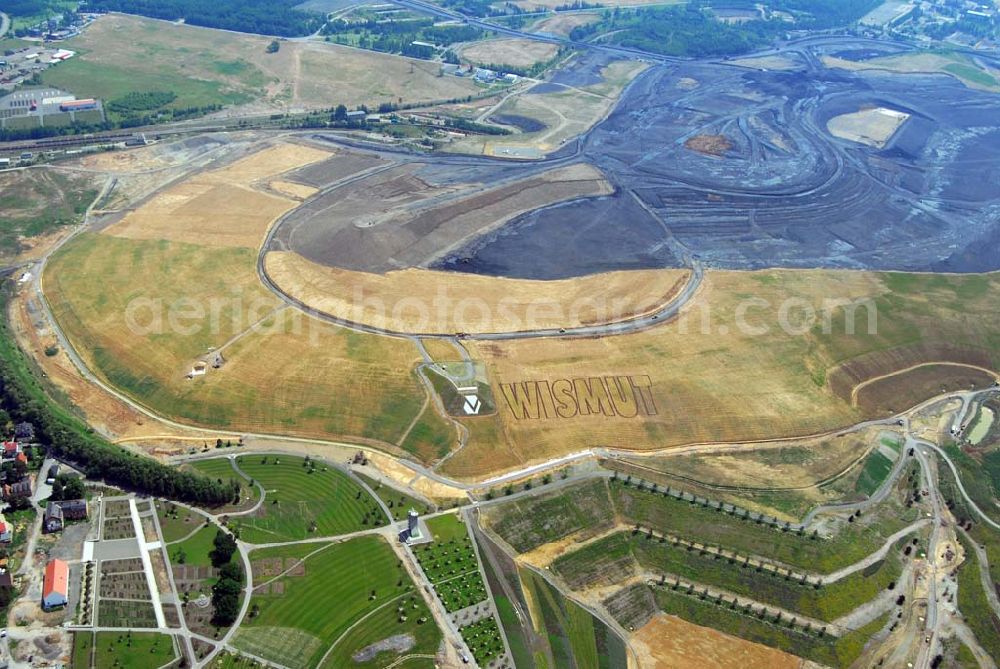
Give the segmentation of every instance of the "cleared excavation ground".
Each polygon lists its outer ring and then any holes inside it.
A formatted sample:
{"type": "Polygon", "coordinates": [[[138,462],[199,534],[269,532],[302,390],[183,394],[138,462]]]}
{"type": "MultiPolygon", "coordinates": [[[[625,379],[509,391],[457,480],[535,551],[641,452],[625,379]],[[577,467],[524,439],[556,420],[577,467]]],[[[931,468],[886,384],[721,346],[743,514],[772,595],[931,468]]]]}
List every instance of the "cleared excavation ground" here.
{"type": "Polygon", "coordinates": [[[801,659],[773,648],[721,633],[710,628],[698,626],[672,615],[658,614],[632,635],[631,640],[638,656],[640,669],[668,669],[681,666],[711,666],[720,669],[796,669],[801,666],[801,659]]]}
{"type": "Polygon", "coordinates": [[[354,271],[320,265],[291,252],[270,252],[264,260],[269,277],[283,292],[318,311],[340,318],[398,332],[421,333],[448,333],[513,332],[534,329],[566,328],[622,321],[654,312],[675,297],[686,280],[689,272],[681,270],[617,272],[557,281],[516,280],[420,269],[407,269],[378,274],[354,271]]]}
{"type": "Polygon", "coordinates": [[[279,174],[328,157],[330,152],[295,144],[281,144],[253,154],[226,167],[196,175],[159,193],[143,205],[106,229],[104,233],[117,237],[138,240],[164,240],[195,244],[199,246],[256,248],[262,241],[266,230],[275,219],[295,206],[293,199],[263,192],[255,187],[256,181],[267,176],[279,174]]]}
{"type": "Polygon", "coordinates": [[[853,113],[841,115],[829,120],[827,125],[830,132],[836,137],[878,148],[882,148],[887,144],[909,117],[907,113],[896,110],[880,107],[863,109],[853,113]]]}
{"type": "Polygon", "coordinates": [[[536,159],[556,150],[575,137],[588,130],[609,114],[627,84],[647,68],[649,64],[633,61],[605,61],[590,55],[582,55],[561,70],[550,80],[507,98],[490,116],[490,120],[515,128],[514,134],[499,137],[489,136],[469,136],[448,146],[448,151],[527,159],[536,159]]]}
{"type": "MultiPolygon", "coordinates": [[[[421,163],[385,164],[386,168],[327,191],[306,203],[281,223],[270,249],[289,249],[314,262],[334,267],[380,273],[396,269],[426,266],[455,249],[501,227],[505,223],[528,211],[582,198],[604,196],[613,191],[601,172],[588,164],[576,164],[513,178],[493,170],[478,178],[463,166],[435,168],[421,163]]],[[[334,172],[323,177],[336,183],[341,177],[383,165],[366,156],[341,154],[322,164],[334,172]]]]}
{"type": "Polygon", "coordinates": [[[467,60],[482,65],[504,65],[520,68],[529,68],[537,63],[549,61],[558,53],[558,45],[526,39],[512,38],[504,39],[486,40],[472,43],[462,48],[458,55],[467,60]]]}

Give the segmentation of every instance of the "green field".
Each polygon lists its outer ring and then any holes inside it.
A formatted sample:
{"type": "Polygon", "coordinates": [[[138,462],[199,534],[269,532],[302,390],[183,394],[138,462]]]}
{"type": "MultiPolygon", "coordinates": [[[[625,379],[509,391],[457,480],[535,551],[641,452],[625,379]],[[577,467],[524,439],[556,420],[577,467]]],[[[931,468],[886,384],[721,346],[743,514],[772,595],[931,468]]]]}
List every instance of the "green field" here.
{"type": "MultiPolygon", "coordinates": [[[[126,66],[88,60],[87,50],[80,50],[79,56],[46,70],[42,76],[43,84],[70,91],[80,97],[91,97],[107,100],[119,98],[136,91],[170,91],[177,94],[177,99],[169,107],[199,107],[218,104],[225,105],[246,103],[252,98],[250,91],[227,90],[216,82],[185,76],[184,72],[172,67],[166,67],[143,71],[141,88],[138,88],[135,71],[126,66]]],[[[71,44],[66,48],[76,48],[71,44]]]]}
{"type": "Polygon", "coordinates": [[[696,542],[721,546],[744,555],[761,555],[792,566],[827,573],[856,562],[881,547],[887,537],[918,519],[918,509],[904,506],[909,493],[905,474],[887,499],[865,514],[863,520],[848,524],[832,538],[803,534],[752,520],[739,514],[720,511],[716,506],[682,500],[664,491],[617,478],[608,483],[593,481],[574,485],[550,494],[489,507],[485,514],[485,523],[520,553],[541,545],[572,535],[582,540],[611,528],[615,522],[649,528],[696,542]]]}
{"type": "Polygon", "coordinates": [[[832,621],[877,596],[899,577],[902,569],[901,557],[902,543],[891,550],[885,559],[835,582],[819,587],[748,565],[738,559],[722,558],[640,533],[619,533],[595,542],[560,558],[551,567],[575,589],[603,578],[610,578],[639,567],[664,576],[667,583],[673,582],[673,577],[723,590],[818,619],[832,621]]]}
{"type": "Polygon", "coordinates": [[[966,560],[959,569],[958,582],[958,607],[977,640],[991,657],[1000,657],[1000,622],[990,606],[982,586],[979,563],[977,557],[968,541],[963,534],[959,533],[959,540],[965,552],[966,560]]]}
{"type": "Polygon", "coordinates": [[[358,478],[364,481],[386,505],[390,510],[394,520],[399,521],[406,519],[410,508],[414,509],[422,515],[430,513],[432,509],[428,504],[387,485],[366,476],[358,474],[358,478]]]}
{"type": "MultiPolygon", "coordinates": [[[[416,644],[404,654],[435,654],[442,638],[422,599],[393,551],[382,537],[365,536],[319,550],[305,560],[303,574],[292,573],[279,577],[269,584],[267,594],[255,592],[251,605],[251,614],[243,623],[233,643],[238,648],[292,668],[354,666],[353,654],[378,641],[400,634],[411,634],[416,644]],[[280,593],[272,586],[279,583],[280,593]],[[363,619],[365,623],[352,628],[363,619]]],[[[253,551],[253,561],[287,556],[289,551],[279,548],[253,551]]],[[[382,653],[368,663],[358,666],[384,666],[392,662],[396,654],[382,653]]],[[[313,552],[322,545],[313,545],[313,552]]]]}
{"type": "Polygon", "coordinates": [[[231,505],[221,509],[213,509],[212,513],[224,513],[228,511],[247,509],[256,503],[260,494],[258,487],[249,485],[249,481],[235,471],[232,466],[232,461],[227,457],[219,457],[192,461],[188,465],[197,471],[222,482],[237,481],[240,485],[240,503],[236,505],[231,505]]]}
{"type": "Polygon", "coordinates": [[[217,527],[213,525],[203,527],[190,537],[168,547],[168,553],[173,564],[183,564],[195,566],[211,566],[210,552],[214,549],[214,541],[218,531],[217,527]]]}
{"type": "Polygon", "coordinates": [[[863,468],[855,484],[855,490],[862,493],[867,496],[871,496],[882,484],[887,478],[893,467],[893,461],[877,450],[873,450],[865,460],[863,468]]]}
{"type": "Polygon", "coordinates": [[[172,638],[165,634],[129,632],[124,633],[112,632],[97,632],[94,668],[110,667],[112,666],[124,669],[146,669],[160,667],[170,662],[177,656],[172,638]]]}
{"type": "Polygon", "coordinates": [[[185,538],[204,524],[204,517],[192,512],[185,508],[162,500],[157,500],[155,503],[162,536],[165,543],[169,544],[185,538]]]}
{"type": "MultiPolygon", "coordinates": [[[[994,473],[993,468],[999,466],[1000,462],[994,457],[985,456],[983,465],[970,455],[964,452],[958,447],[952,444],[943,446],[945,451],[957,469],[963,485],[969,496],[981,510],[995,521],[1000,521],[1000,511],[996,511],[996,501],[1000,496],[996,494],[991,477],[994,473]]],[[[950,468],[944,467],[941,476],[942,480],[951,480],[950,468]]],[[[977,513],[969,517],[977,523],[981,520],[977,513]]]]}
{"type": "Polygon", "coordinates": [[[295,456],[245,456],[238,457],[237,463],[241,470],[264,487],[265,493],[264,503],[254,515],[234,517],[229,524],[242,540],[252,543],[273,543],[303,539],[314,536],[334,536],[384,525],[389,521],[374,499],[353,478],[334,467],[295,456]]]}
{"type": "Polygon", "coordinates": [[[91,656],[94,645],[94,633],[88,632],[78,632],[73,634],[73,649],[71,659],[71,665],[72,669],[89,669],[91,666],[91,656]]]}
{"type": "Polygon", "coordinates": [[[607,626],[584,609],[565,597],[535,572],[528,569],[521,569],[521,581],[536,606],[531,616],[539,615],[542,619],[535,621],[535,625],[547,631],[547,647],[544,661],[540,663],[537,656],[534,660],[534,667],[551,666],[555,667],[574,666],[580,669],[610,669],[627,665],[625,645],[607,626]]]}
{"type": "Polygon", "coordinates": [[[970,64],[957,63],[944,66],[944,70],[954,75],[959,78],[984,87],[996,87],[998,84],[997,80],[990,74],[975,66],[970,64]]]}

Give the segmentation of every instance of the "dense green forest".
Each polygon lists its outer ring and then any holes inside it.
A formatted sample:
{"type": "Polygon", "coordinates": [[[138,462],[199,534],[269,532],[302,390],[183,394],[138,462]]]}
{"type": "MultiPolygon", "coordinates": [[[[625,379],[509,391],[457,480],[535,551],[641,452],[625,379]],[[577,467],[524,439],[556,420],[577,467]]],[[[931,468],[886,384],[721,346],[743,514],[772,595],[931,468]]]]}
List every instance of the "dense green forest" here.
{"type": "MultiPolygon", "coordinates": [[[[222,484],[205,476],[181,471],[151,459],[138,456],[110,443],[94,433],[79,419],[49,397],[34,375],[27,361],[4,322],[0,330],[0,406],[14,422],[28,422],[34,426],[37,440],[48,447],[51,454],[79,467],[88,477],[127,489],[161,497],[211,506],[229,503],[238,493],[238,484],[222,484]]],[[[6,296],[0,296],[0,309],[6,309],[6,296]]]]}
{"type": "Polygon", "coordinates": [[[60,6],[66,3],[61,3],[56,0],[4,0],[0,5],[0,10],[9,15],[15,17],[31,17],[40,16],[50,13],[61,13],[60,6]]]}
{"type": "Polygon", "coordinates": [[[571,40],[582,41],[599,34],[614,33],[609,40],[619,45],[660,54],[683,57],[702,57],[734,55],[744,53],[767,45],[788,27],[777,21],[755,21],[742,24],[729,24],[716,20],[707,9],[683,8],[643,9],[631,12],[617,10],[606,13],[600,22],[574,28],[571,33],[571,40]]]}
{"type": "Polygon", "coordinates": [[[794,27],[798,29],[826,29],[844,26],[854,23],[883,3],[883,0],[767,0],[766,5],[769,9],[784,11],[793,15],[796,19],[794,27]]]}
{"type": "Polygon", "coordinates": [[[394,20],[382,21],[372,18],[363,22],[350,22],[338,19],[327,24],[322,31],[330,40],[342,44],[389,53],[396,53],[415,58],[430,59],[438,52],[431,44],[443,47],[458,42],[477,40],[483,35],[483,31],[472,26],[458,25],[436,26],[433,18],[398,21],[394,20]],[[413,44],[420,41],[426,44],[413,44]]]}
{"type": "Polygon", "coordinates": [[[311,34],[320,28],[324,18],[317,14],[300,11],[294,8],[301,0],[89,0],[86,8],[90,11],[115,11],[168,20],[184,19],[187,24],[244,32],[291,37],[311,34]]]}
{"type": "Polygon", "coordinates": [[[711,5],[753,8],[759,3],[739,0],[724,2],[693,2],[684,7],[653,8],[630,11],[619,10],[605,11],[600,22],[574,28],[570,35],[571,39],[581,41],[603,34],[611,34],[609,41],[623,46],[661,54],[682,57],[712,57],[738,55],[767,46],[791,29],[825,29],[850,25],[880,4],[881,0],[769,0],[765,6],[770,10],[779,10],[795,16],[794,24],[778,19],[749,21],[741,23],[728,23],[718,20],[711,11],[711,5]]]}

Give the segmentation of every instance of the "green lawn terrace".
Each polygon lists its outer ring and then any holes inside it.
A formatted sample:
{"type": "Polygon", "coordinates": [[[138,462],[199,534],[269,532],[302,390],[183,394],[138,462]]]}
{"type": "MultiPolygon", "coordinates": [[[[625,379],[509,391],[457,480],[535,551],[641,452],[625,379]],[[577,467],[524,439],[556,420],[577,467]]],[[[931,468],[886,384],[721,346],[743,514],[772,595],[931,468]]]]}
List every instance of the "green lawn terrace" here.
{"type": "Polygon", "coordinates": [[[250,485],[250,481],[238,473],[234,467],[236,457],[213,457],[213,458],[194,460],[187,465],[199,473],[203,474],[221,483],[226,483],[234,481],[240,485],[239,500],[220,508],[208,509],[213,513],[228,513],[244,511],[253,507],[260,500],[260,489],[255,485],[250,485]]]}
{"type": "Polygon", "coordinates": [[[255,544],[278,543],[327,536],[332,537],[388,525],[389,519],[377,500],[351,475],[334,466],[315,459],[283,455],[244,455],[236,458],[235,464],[250,480],[250,484],[258,484],[264,489],[264,499],[255,512],[229,518],[229,525],[242,541],[255,544]]]}
{"type": "Polygon", "coordinates": [[[497,622],[493,617],[489,617],[461,628],[460,632],[464,641],[472,652],[477,665],[484,666],[505,652],[505,646],[497,622]]]}
{"type": "MultiPolygon", "coordinates": [[[[293,669],[360,667],[385,667],[407,655],[436,655],[443,639],[423,598],[390,545],[381,536],[364,536],[338,543],[300,544],[253,550],[251,556],[255,587],[248,613],[232,644],[238,649],[293,669]]],[[[433,661],[422,664],[406,661],[403,666],[433,666],[433,661]]]]}
{"type": "Polygon", "coordinates": [[[120,669],[143,669],[167,666],[180,656],[172,636],[151,632],[75,632],[71,666],[75,669],[101,669],[105,667],[116,667],[120,669]]]}
{"type": "Polygon", "coordinates": [[[457,515],[449,514],[427,520],[427,527],[433,537],[432,542],[411,547],[426,576],[431,582],[438,597],[444,605],[447,612],[452,613],[482,602],[488,598],[486,587],[479,570],[478,558],[464,522],[457,515]]]}

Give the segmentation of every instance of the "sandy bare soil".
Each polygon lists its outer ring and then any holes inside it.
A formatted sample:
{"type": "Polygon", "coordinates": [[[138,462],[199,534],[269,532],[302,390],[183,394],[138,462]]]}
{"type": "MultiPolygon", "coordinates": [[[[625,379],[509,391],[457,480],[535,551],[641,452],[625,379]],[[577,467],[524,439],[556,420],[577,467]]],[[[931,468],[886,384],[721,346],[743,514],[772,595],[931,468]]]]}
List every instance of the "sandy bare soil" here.
{"type": "Polygon", "coordinates": [[[276,180],[269,183],[270,188],[295,199],[306,199],[316,193],[318,189],[313,187],[284,180],[276,180]]]}
{"type": "Polygon", "coordinates": [[[706,155],[723,156],[735,146],[730,139],[723,135],[698,135],[688,139],[685,143],[685,147],[689,149],[706,155]]]}
{"type": "Polygon", "coordinates": [[[827,125],[829,132],[837,137],[879,148],[883,148],[910,116],[907,113],[881,107],[860,110],[856,112],[838,116],[830,120],[827,125]]]}
{"type": "Polygon", "coordinates": [[[652,312],[672,299],[689,274],[684,270],[651,270],[607,273],[574,279],[551,281],[515,280],[420,269],[409,269],[377,274],[322,266],[292,252],[270,252],[265,259],[268,275],[286,293],[322,312],[346,319],[396,331],[417,333],[504,332],[543,328],[575,327],[624,320],[652,312]]]}
{"type": "Polygon", "coordinates": [[[631,640],[639,657],[639,669],[671,669],[688,666],[721,669],[796,669],[802,665],[802,660],[781,651],[724,634],[712,629],[694,625],[674,616],[660,614],[656,616],[634,634],[631,640]]]}
{"type": "Polygon", "coordinates": [[[485,65],[507,65],[515,67],[527,68],[532,66],[536,63],[548,61],[558,53],[558,45],[526,39],[511,38],[513,39],[497,39],[474,42],[461,49],[460,54],[462,58],[475,63],[485,65]]]}
{"type": "Polygon", "coordinates": [[[260,244],[268,227],[273,220],[294,206],[294,200],[264,193],[252,186],[254,180],[288,171],[328,157],[328,152],[300,145],[282,144],[251,155],[226,167],[197,175],[159,193],[143,206],[107,228],[105,233],[117,237],[140,240],[162,239],[218,247],[255,247],[260,244]]]}
{"type": "Polygon", "coordinates": [[[577,12],[575,13],[562,13],[549,17],[545,18],[530,27],[532,31],[557,35],[562,36],[569,36],[570,32],[575,28],[597,22],[600,18],[600,14],[596,12],[592,13],[577,12]]]}

